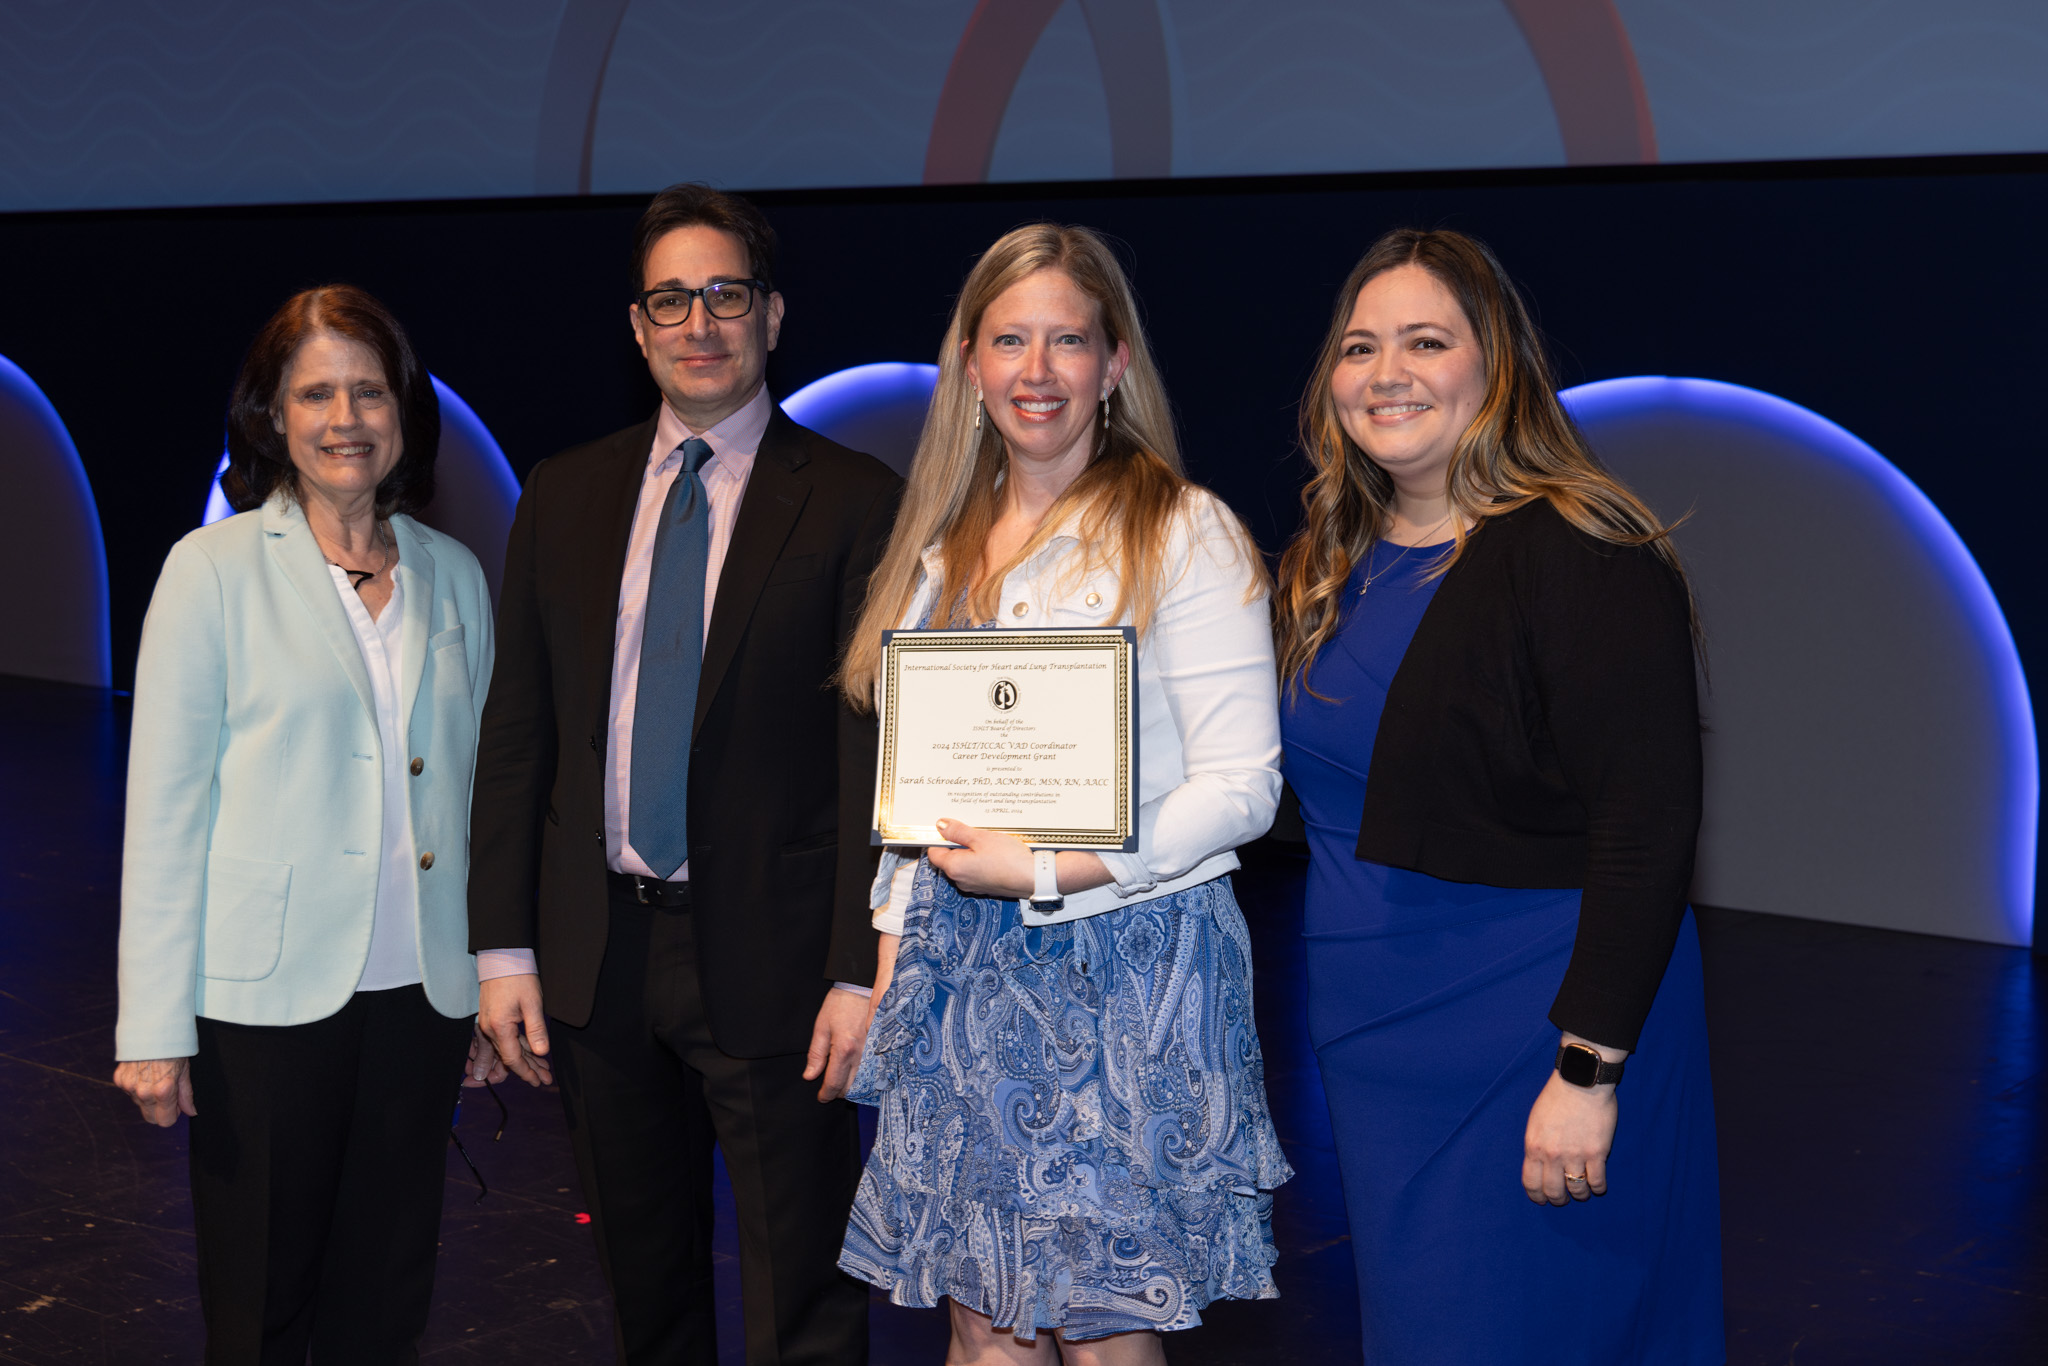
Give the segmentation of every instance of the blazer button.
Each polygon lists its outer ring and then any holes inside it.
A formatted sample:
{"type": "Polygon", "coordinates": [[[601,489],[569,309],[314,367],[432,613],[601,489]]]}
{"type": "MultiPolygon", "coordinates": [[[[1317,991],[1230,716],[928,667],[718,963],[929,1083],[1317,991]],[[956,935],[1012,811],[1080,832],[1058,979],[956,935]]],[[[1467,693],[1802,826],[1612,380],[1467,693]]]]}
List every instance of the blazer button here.
{"type": "Polygon", "coordinates": [[[422,854],[419,861],[420,868],[423,870],[429,870],[433,867],[435,860],[434,854],[430,851],[422,854]]]}
{"type": "Polygon", "coordinates": [[[409,765],[410,771],[413,776],[418,776],[422,774],[424,767],[424,762],[422,757],[414,757],[409,765]]]}
{"type": "Polygon", "coordinates": [[[1019,617],[1026,615],[1028,608],[1028,603],[1020,601],[1013,605],[1013,615],[1019,617]]]}
{"type": "Polygon", "coordinates": [[[1085,605],[1090,608],[1095,608],[1099,606],[1102,600],[1100,593],[1091,591],[1085,598],[1085,605]]]}

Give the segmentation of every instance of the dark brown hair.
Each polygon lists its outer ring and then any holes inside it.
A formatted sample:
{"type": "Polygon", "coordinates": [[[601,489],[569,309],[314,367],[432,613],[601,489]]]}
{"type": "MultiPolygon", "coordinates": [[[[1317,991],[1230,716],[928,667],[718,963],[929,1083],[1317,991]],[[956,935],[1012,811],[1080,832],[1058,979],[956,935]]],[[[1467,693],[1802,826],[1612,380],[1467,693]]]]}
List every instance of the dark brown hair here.
{"type": "Polygon", "coordinates": [[[698,182],[687,182],[670,186],[656,194],[636,225],[631,261],[631,294],[636,297],[648,287],[644,279],[646,262],[655,244],[670,231],[693,226],[709,226],[734,236],[746,250],[751,274],[774,290],[776,235],[758,208],[743,198],[722,192],[698,182]]]}
{"type": "MultiPolygon", "coordinates": [[[[1546,348],[1521,295],[1492,252],[1472,236],[1449,230],[1396,229],[1378,238],[1345,282],[1300,410],[1301,442],[1315,472],[1302,495],[1305,521],[1282,557],[1275,608],[1280,674],[1289,689],[1299,686],[1314,657],[1341,625],[1345,583],[1386,526],[1393,500],[1393,482],[1352,439],[1339,420],[1332,388],[1350,316],[1365,284],[1384,272],[1413,263],[1426,270],[1453,295],[1477,338],[1487,378],[1484,403],[1460,438],[1447,470],[1448,495],[1462,518],[1453,518],[1454,549],[1433,572],[1443,573],[1487,520],[1541,498],[1581,532],[1612,544],[1648,547],[1686,585],[1686,577],[1665,527],[1647,506],[1602,466],[1557,397],[1546,348]]],[[[1694,615],[1695,648],[1701,640],[1694,615]]]]}
{"type": "Polygon", "coordinates": [[[441,417],[437,396],[401,325],[377,299],[355,286],[335,283],[294,294],[261,329],[250,346],[232,392],[227,423],[228,468],[219,481],[226,501],[238,512],[259,508],[279,486],[297,497],[297,472],[276,421],[290,367],[300,347],[313,335],[325,331],[368,347],[379,359],[398,408],[403,449],[399,461],[377,488],[376,513],[381,519],[395,513],[418,514],[433,500],[441,417]]]}

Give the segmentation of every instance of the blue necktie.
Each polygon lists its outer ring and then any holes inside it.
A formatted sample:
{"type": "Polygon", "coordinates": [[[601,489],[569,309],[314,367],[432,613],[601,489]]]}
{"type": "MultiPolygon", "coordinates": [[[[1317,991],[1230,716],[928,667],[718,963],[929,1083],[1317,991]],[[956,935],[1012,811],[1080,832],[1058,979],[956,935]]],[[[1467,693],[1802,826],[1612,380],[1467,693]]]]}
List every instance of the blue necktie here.
{"type": "Polygon", "coordinates": [[[664,502],[654,548],[645,610],[631,753],[629,842],[657,877],[670,879],[688,858],[687,792],[689,756],[701,663],[705,585],[709,543],[708,495],[696,471],[712,453],[707,441],[693,437],[682,443],[683,463],[664,502]]]}

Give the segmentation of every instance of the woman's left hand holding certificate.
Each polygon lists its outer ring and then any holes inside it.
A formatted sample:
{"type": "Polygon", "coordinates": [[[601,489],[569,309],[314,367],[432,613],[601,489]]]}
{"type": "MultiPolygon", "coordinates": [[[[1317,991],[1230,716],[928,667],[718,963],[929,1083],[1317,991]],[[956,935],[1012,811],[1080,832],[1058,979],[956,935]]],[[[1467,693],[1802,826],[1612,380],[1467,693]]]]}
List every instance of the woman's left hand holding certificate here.
{"type": "MultiPolygon", "coordinates": [[[[932,846],[927,850],[932,866],[968,895],[1007,899],[1027,898],[1034,890],[1033,850],[1014,835],[981,829],[961,821],[941,818],[937,823],[939,832],[957,847],[932,846]]],[[[1066,851],[1057,854],[1058,887],[1063,896],[1109,884],[1113,878],[1100,858],[1088,851],[1066,851]]]]}

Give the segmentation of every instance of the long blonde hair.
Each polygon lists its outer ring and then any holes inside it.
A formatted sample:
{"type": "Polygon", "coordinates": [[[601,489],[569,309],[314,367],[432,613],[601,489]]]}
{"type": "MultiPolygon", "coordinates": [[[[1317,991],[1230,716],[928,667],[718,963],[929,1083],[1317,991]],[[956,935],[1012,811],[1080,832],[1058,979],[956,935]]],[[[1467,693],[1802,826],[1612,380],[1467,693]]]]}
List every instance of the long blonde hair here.
{"type": "MultiPolygon", "coordinates": [[[[1280,675],[1294,696],[1319,651],[1341,626],[1345,583],[1389,522],[1394,494],[1392,480],[1356,445],[1338,418],[1332,385],[1355,300],[1371,278],[1402,265],[1419,264],[1451,292],[1474,330],[1487,372],[1485,401],[1458,442],[1447,471],[1448,493],[1456,511],[1453,549],[1432,571],[1441,575],[1462,553],[1472,528],[1541,498],[1580,531],[1608,543],[1650,547],[1692,593],[1665,526],[1647,506],[1602,466],[1557,398],[1542,340],[1517,289],[1486,245],[1453,230],[1398,229],[1377,240],[1345,281],[1300,411],[1301,442],[1315,472],[1302,494],[1305,522],[1283,554],[1275,606],[1280,675]]],[[[1701,636],[1694,611],[1692,628],[1697,649],[1701,636]]]]}
{"type": "Polygon", "coordinates": [[[961,625],[994,617],[1003,578],[1038,552],[1054,532],[1078,510],[1078,536],[1089,554],[1081,568],[1114,563],[1121,585],[1112,620],[1129,610],[1142,637],[1159,600],[1165,545],[1188,490],[1168,399],[1142,329],[1134,296],[1114,253],[1095,232],[1079,227],[1040,222],[1015,229],[995,242],[968,273],[939,354],[939,374],[891,540],[869,583],[864,607],[850,639],[838,681],[853,706],[872,708],[883,633],[898,626],[921,584],[923,551],[939,545],[945,566],[932,624],[961,625]],[[1086,467],[1047,512],[1036,530],[1006,563],[979,573],[985,545],[998,516],[1009,456],[993,422],[976,423],[978,403],[964,364],[986,310],[1007,289],[1043,270],[1059,270],[1097,304],[1108,345],[1127,344],[1130,361],[1110,400],[1107,430],[1097,425],[1097,450],[1086,467]]]}

